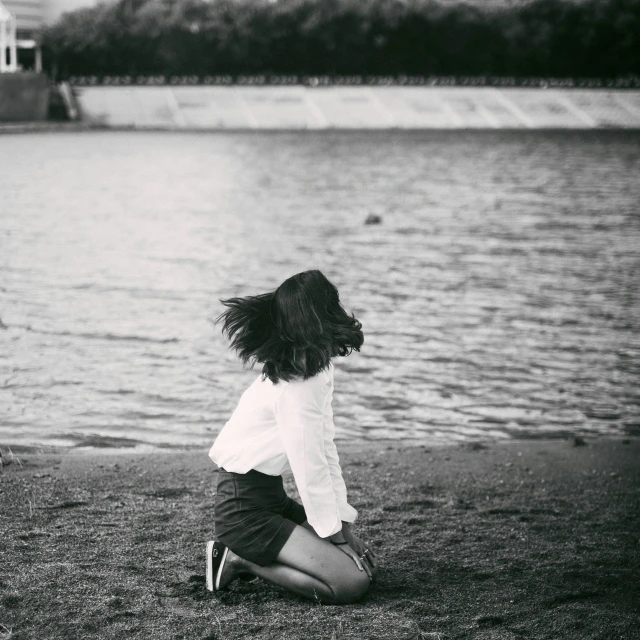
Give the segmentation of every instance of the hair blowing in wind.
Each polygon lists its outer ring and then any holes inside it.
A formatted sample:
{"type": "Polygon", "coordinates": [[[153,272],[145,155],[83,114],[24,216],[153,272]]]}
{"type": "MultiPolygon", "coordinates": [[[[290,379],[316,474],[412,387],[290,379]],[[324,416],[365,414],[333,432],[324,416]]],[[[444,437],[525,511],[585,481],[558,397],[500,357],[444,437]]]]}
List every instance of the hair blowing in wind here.
{"type": "Polygon", "coordinates": [[[330,359],[336,355],[347,356],[354,350],[359,351],[364,341],[361,323],[341,307],[337,288],[317,269],[296,274],[283,282],[275,291],[253,296],[235,297],[219,301],[228,308],[216,318],[216,323],[223,321],[222,333],[231,340],[231,345],[246,366],[248,362],[252,368],[256,362],[263,363],[262,373],[275,383],[282,379],[286,381],[299,377],[305,379],[315,375],[329,365],[330,359]]]}

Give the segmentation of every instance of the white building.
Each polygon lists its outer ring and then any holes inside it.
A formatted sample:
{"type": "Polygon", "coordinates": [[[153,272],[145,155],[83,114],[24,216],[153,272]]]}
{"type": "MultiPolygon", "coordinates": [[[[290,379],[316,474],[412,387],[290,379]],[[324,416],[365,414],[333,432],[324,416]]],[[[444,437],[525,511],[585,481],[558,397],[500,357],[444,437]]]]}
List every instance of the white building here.
{"type": "MultiPolygon", "coordinates": [[[[11,20],[6,17],[2,18],[3,13],[2,6],[14,18],[16,30],[17,61],[19,68],[41,70],[41,57],[39,43],[43,26],[55,22],[63,13],[83,7],[97,5],[99,0],[0,0],[0,24],[10,25],[11,20]]],[[[11,47],[9,31],[12,27],[0,27],[0,49],[4,50],[5,58],[0,54],[0,72],[16,70],[15,65],[8,65],[7,61],[11,59],[11,47]]]]}
{"type": "Polygon", "coordinates": [[[17,39],[16,20],[12,13],[11,14],[0,1],[0,73],[11,72],[17,70],[17,39]]]}

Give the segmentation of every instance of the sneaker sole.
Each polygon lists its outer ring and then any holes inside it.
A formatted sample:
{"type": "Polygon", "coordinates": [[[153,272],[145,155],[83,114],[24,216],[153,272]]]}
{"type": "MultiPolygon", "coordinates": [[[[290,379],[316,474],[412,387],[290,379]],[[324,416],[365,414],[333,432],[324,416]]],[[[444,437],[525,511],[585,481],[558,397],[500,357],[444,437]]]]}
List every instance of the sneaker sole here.
{"type": "Polygon", "coordinates": [[[225,547],[221,561],[217,572],[215,584],[215,591],[219,590],[220,586],[220,581],[221,575],[226,559],[228,551],[228,547],[225,547]]]}
{"type": "Polygon", "coordinates": [[[207,544],[206,555],[207,559],[206,576],[206,586],[209,591],[214,591],[213,575],[212,558],[212,553],[214,541],[209,541],[207,544]]]}

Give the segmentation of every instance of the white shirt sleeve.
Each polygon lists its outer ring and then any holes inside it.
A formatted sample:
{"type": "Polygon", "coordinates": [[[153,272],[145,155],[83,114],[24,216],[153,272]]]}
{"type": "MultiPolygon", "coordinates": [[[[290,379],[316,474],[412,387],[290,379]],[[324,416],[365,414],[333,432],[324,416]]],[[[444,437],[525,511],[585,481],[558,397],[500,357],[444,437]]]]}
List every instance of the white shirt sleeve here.
{"type": "Polygon", "coordinates": [[[340,531],[342,527],[340,501],[334,490],[334,478],[331,468],[335,469],[335,459],[332,452],[327,457],[326,452],[325,416],[324,412],[325,394],[324,382],[319,376],[305,380],[290,382],[277,399],[274,407],[275,417],[289,463],[309,522],[319,536],[325,538],[340,531]]]}
{"type": "Polygon", "coordinates": [[[343,479],[336,446],[332,434],[325,435],[325,453],[329,466],[334,492],[337,500],[340,517],[342,521],[351,523],[355,522],[357,516],[357,512],[347,501],[347,492],[345,483],[343,479]]]}

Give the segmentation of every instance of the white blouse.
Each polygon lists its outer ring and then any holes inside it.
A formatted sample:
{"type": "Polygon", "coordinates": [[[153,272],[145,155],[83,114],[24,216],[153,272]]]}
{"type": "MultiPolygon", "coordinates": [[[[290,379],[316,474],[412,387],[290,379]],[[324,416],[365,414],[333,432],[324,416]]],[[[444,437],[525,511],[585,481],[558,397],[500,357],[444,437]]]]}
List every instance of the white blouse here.
{"type": "Polygon", "coordinates": [[[319,536],[324,538],[341,531],[342,521],[354,522],[358,513],[347,501],[347,493],[334,440],[335,432],[332,407],[334,368],[331,362],[329,367],[307,380],[298,379],[287,382],[281,379],[276,385],[261,374],[242,395],[231,417],[222,428],[209,453],[209,457],[219,466],[230,472],[245,473],[252,469],[274,476],[292,471],[309,522],[319,536]]]}

